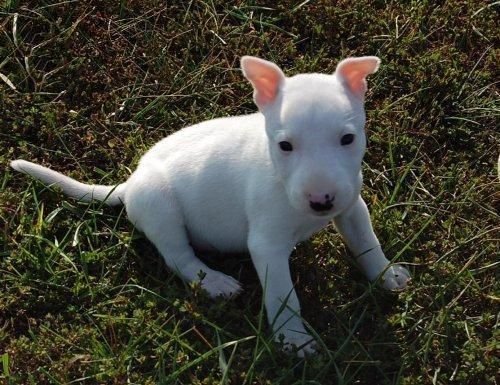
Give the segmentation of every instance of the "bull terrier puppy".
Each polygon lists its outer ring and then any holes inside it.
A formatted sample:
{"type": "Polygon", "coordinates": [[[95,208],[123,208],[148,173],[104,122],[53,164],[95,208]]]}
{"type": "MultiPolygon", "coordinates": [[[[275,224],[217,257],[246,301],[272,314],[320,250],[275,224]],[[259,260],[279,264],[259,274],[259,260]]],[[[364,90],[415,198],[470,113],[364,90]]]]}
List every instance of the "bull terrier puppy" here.
{"type": "Polygon", "coordinates": [[[203,122],[183,129],[162,140],[143,156],[137,168],[126,182],[115,186],[87,185],[44,167],[22,160],[12,161],[11,166],[48,184],[58,186],[67,195],[84,201],[99,200],[111,205],[124,204],[130,221],[153,242],[170,269],[186,282],[199,282],[210,296],[231,296],[241,291],[241,285],[236,279],[212,269],[195,256],[193,249],[232,253],[249,252],[263,288],[267,316],[276,337],[289,347],[295,345],[300,356],[314,351],[314,341],[303,325],[300,314],[300,307],[289,268],[289,257],[295,245],[323,228],[332,220],[369,280],[380,278],[384,287],[391,290],[405,288],[411,276],[403,266],[389,264],[373,231],[367,206],[360,196],[362,181],[361,167],[366,145],[364,98],[367,89],[366,77],[378,70],[380,59],[372,56],[348,58],[339,63],[334,74],[301,74],[287,78],[277,64],[254,57],[246,56],[241,59],[242,72],[254,88],[253,98],[260,112],[248,115],[222,118],[203,122]]]}

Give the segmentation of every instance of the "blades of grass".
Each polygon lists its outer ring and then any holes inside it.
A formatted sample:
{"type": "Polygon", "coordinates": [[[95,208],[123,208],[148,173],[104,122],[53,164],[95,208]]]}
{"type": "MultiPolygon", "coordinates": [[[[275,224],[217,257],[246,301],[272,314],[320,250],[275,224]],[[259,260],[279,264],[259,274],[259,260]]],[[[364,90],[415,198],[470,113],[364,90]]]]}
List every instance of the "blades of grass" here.
{"type": "Polygon", "coordinates": [[[73,238],[71,245],[74,247],[75,247],[80,243],[79,240],[79,235],[81,227],[84,225],[84,222],[80,222],[77,226],[74,233],[73,238]]]}
{"type": "Polygon", "coordinates": [[[48,224],[50,224],[56,217],[62,210],[63,212],[63,207],[58,207],[48,214],[46,218],[45,217],[45,222],[48,224]]]}
{"type": "Polygon", "coordinates": [[[492,232],[498,231],[498,228],[491,228],[481,232],[461,242],[456,246],[452,249],[445,253],[434,262],[436,264],[446,259],[457,251],[464,246],[470,243],[475,241],[479,241],[484,238],[484,236],[492,232]]]}
{"type": "MultiPolygon", "coordinates": [[[[219,354],[219,367],[222,373],[225,373],[227,369],[228,365],[223,349],[220,349],[219,354]]],[[[222,344],[219,333],[216,330],[216,334],[217,342],[219,346],[222,344]]]]}
{"type": "Polygon", "coordinates": [[[252,324],[247,317],[247,321],[254,330],[256,337],[255,346],[253,350],[252,358],[252,362],[247,372],[243,385],[253,382],[253,378],[255,366],[256,361],[260,355],[259,350],[259,342],[263,341],[266,348],[269,349],[269,346],[265,343],[262,332],[263,328],[264,317],[265,307],[265,293],[267,289],[267,269],[266,274],[265,283],[263,289],[263,293],[261,298],[259,311],[258,318],[258,324],[256,330],[252,324]]]}
{"type": "Polygon", "coordinates": [[[259,344],[256,343],[252,351],[252,357],[250,365],[246,373],[244,383],[241,385],[252,384],[255,375],[256,365],[259,363],[262,356],[267,353],[268,357],[271,358],[272,362],[275,363],[277,362],[273,353],[273,347],[272,349],[273,341],[271,340],[267,341],[266,337],[259,328],[259,326],[255,327],[249,318],[245,317],[247,323],[252,330],[254,334],[256,339],[259,339],[259,344]]]}
{"type": "MultiPolygon", "coordinates": [[[[390,205],[394,203],[396,198],[403,183],[409,173],[415,162],[416,161],[421,148],[422,148],[422,144],[415,154],[415,155],[411,161],[406,166],[404,171],[402,175],[397,181],[396,185],[394,188],[393,192],[390,197],[388,203],[390,205]]],[[[392,146],[390,143],[390,152],[391,166],[394,171],[394,162],[392,154],[392,146]]]]}
{"type": "Polygon", "coordinates": [[[484,51],[478,59],[467,75],[460,88],[456,97],[457,101],[461,99],[462,92],[464,91],[465,84],[466,85],[474,71],[476,70],[479,64],[482,60],[486,54],[486,53],[494,46],[490,45],[484,51]]]}
{"type": "Polygon", "coordinates": [[[3,376],[7,379],[8,379],[10,375],[9,365],[9,354],[7,353],[3,353],[1,359],[2,357],[2,368],[3,376]]]}
{"type": "MultiPolygon", "coordinates": [[[[222,385],[229,385],[229,371],[233,362],[238,345],[238,343],[236,343],[233,347],[231,354],[228,361],[226,361],[225,356],[223,352],[223,349],[220,349],[219,362],[222,374],[222,377],[220,383],[222,385]]],[[[221,344],[220,337],[218,333],[217,332],[217,336],[219,347],[221,344]]]]}
{"type": "Polygon", "coordinates": [[[51,384],[58,385],[64,385],[64,383],[63,383],[53,376],[48,370],[44,368],[40,368],[40,371],[49,379],[51,384]]]}
{"type": "Polygon", "coordinates": [[[428,219],[418,230],[412,237],[408,242],[406,242],[402,249],[392,258],[392,263],[396,262],[405,251],[417,240],[422,233],[435,219],[437,215],[437,213],[432,214],[428,219]]]}
{"type": "Polygon", "coordinates": [[[167,381],[175,380],[178,376],[192,367],[197,365],[216,353],[221,349],[223,349],[227,347],[236,345],[236,344],[244,342],[249,341],[255,338],[255,336],[250,336],[244,338],[224,343],[202,354],[198,357],[172,373],[167,377],[167,381]]]}
{"type": "Polygon", "coordinates": [[[48,245],[52,248],[52,252],[54,252],[60,256],[70,265],[72,269],[75,274],[79,275],[80,272],[75,264],[67,254],[63,252],[63,250],[58,245],[42,236],[36,235],[27,234],[26,236],[29,237],[39,240],[48,245]]]}
{"type": "Polygon", "coordinates": [[[448,281],[446,283],[439,291],[436,296],[429,305],[430,307],[434,305],[443,298],[447,291],[450,286],[454,285],[457,280],[461,277],[463,273],[467,271],[468,267],[481,256],[485,254],[486,250],[483,249],[481,252],[474,255],[469,258],[459,271],[458,273],[454,274],[452,278],[448,281]]]}

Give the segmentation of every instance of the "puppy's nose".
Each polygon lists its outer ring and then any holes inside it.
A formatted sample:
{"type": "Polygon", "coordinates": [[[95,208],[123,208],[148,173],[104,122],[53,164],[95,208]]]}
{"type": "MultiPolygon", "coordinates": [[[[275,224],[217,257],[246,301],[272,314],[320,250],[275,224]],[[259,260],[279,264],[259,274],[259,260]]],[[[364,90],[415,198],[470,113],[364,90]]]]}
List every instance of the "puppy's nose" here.
{"type": "Polygon", "coordinates": [[[327,211],[333,208],[333,202],[335,198],[334,195],[326,194],[308,194],[309,202],[310,207],[315,211],[327,211]]]}

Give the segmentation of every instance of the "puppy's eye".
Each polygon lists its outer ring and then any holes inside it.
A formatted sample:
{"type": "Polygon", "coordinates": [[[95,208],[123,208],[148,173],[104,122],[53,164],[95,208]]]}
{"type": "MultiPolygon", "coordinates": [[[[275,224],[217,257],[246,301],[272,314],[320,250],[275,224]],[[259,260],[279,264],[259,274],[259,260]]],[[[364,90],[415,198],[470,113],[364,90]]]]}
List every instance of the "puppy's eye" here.
{"type": "Polygon", "coordinates": [[[289,152],[293,150],[293,147],[291,143],[286,141],[282,141],[280,142],[279,143],[280,149],[283,151],[289,152]]]}
{"type": "Polygon", "coordinates": [[[347,145],[351,144],[354,140],[355,136],[352,134],[346,134],[341,137],[341,145],[347,145]]]}

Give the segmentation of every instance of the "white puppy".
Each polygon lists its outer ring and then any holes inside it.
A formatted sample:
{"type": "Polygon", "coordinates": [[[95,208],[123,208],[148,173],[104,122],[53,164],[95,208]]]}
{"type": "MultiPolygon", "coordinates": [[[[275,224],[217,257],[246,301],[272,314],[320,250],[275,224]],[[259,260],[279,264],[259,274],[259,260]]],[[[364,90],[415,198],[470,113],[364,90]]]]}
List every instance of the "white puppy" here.
{"type": "Polygon", "coordinates": [[[249,252],[264,290],[267,315],[277,338],[282,338],[286,344],[298,346],[300,356],[313,350],[313,339],[306,331],[300,317],[300,307],[289,269],[289,257],[295,245],[327,225],[332,219],[367,277],[372,281],[380,275],[385,289],[400,289],[405,287],[409,279],[408,271],[399,265],[390,266],[372,229],[368,210],[360,194],[362,182],[361,166],[366,144],[364,100],[366,89],[366,76],[375,72],[380,64],[377,57],[348,58],[339,63],[334,75],[302,74],[287,79],[278,66],[262,59],[246,56],[241,59],[242,71],[254,88],[254,100],[260,112],[255,114],[211,120],[181,130],[162,140],[143,156],[137,169],[126,182],[117,186],[86,185],[41,166],[22,160],[12,161],[11,166],[48,184],[59,186],[67,195],[86,201],[97,199],[110,205],[125,204],[129,218],[154,244],[162,255],[167,265],[185,281],[201,281],[201,286],[212,296],[229,296],[240,291],[240,284],[233,278],[210,268],[197,258],[193,250],[215,250],[226,253],[249,252]]]}

